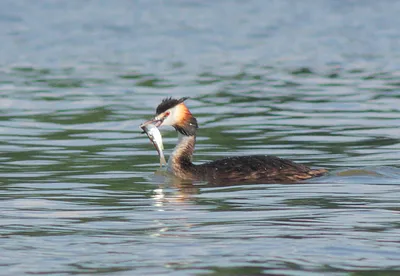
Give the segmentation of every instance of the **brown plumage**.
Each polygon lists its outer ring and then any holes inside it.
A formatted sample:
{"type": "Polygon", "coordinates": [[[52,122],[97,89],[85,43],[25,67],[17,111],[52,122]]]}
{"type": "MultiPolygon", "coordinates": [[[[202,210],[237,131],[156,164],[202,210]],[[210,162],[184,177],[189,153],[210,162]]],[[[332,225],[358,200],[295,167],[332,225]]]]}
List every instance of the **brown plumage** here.
{"type": "Polygon", "coordinates": [[[196,141],[197,121],[190,112],[184,103],[186,98],[178,99],[167,98],[157,107],[155,120],[158,126],[167,125],[173,126],[180,134],[180,139],[175,149],[170,158],[168,170],[178,177],[187,180],[202,180],[217,184],[252,183],[291,183],[315,177],[320,176],[326,173],[326,169],[311,169],[307,166],[273,156],[262,155],[240,156],[226,158],[198,165],[192,163],[192,158],[196,141]]]}

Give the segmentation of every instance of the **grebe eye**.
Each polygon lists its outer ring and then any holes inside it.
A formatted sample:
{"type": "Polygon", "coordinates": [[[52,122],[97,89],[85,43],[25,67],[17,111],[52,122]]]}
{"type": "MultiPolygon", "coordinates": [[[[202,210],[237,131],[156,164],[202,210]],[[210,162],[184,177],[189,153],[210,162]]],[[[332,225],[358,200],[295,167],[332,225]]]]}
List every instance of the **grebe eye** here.
{"type": "Polygon", "coordinates": [[[170,113],[169,111],[165,113],[165,117],[167,117],[171,114],[170,113]]]}

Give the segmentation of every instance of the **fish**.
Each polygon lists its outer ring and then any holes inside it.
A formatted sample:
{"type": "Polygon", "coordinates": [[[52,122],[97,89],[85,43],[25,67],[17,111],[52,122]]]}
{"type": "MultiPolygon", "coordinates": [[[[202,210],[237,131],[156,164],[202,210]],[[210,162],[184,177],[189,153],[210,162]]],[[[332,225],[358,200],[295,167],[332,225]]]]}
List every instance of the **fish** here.
{"type": "Polygon", "coordinates": [[[164,148],[162,140],[162,136],[158,128],[154,124],[144,123],[139,126],[141,127],[143,131],[148,137],[155,147],[157,151],[160,158],[160,167],[167,164],[165,157],[163,152],[164,148]]]}

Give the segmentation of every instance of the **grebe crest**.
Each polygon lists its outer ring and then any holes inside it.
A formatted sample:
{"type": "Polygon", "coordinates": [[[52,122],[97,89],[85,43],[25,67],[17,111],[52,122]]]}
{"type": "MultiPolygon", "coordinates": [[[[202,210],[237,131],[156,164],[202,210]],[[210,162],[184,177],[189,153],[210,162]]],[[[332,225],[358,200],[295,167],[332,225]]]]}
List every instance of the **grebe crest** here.
{"type": "Polygon", "coordinates": [[[250,183],[289,183],[314,177],[323,175],[326,171],[325,169],[311,169],[305,165],[299,164],[289,160],[273,156],[261,155],[241,156],[225,158],[197,165],[192,163],[192,158],[194,151],[198,126],[197,121],[185,104],[187,97],[176,99],[170,97],[163,100],[156,109],[156,116],[148,122],[153,124],[158,127],[165,126],[173,126],[178,133],[179,139],[175,148],[168,161],[168,170],[177,177],[187,180],[202,180],[217,184],[250,183]]]}

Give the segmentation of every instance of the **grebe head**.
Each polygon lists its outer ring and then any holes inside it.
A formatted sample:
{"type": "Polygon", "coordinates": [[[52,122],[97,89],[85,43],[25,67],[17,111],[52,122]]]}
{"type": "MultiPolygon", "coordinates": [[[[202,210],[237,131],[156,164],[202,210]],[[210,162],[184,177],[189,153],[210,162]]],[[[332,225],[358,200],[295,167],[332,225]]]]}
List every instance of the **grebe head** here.
{"type": "Polygon", "coordinates": [[[165,126],[171,126],[175,128],[179,132],[184,135],[189,136],[195,135],[198,127],[197,121],[186,106],[184,102],[188,97],[177,99],[170,98],[163,99],[156,109],[156,117],[143,124],[153,124],[158,127],[165,126]]]}

